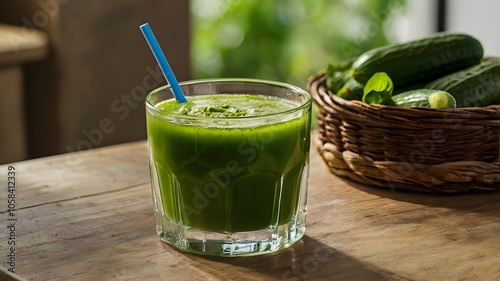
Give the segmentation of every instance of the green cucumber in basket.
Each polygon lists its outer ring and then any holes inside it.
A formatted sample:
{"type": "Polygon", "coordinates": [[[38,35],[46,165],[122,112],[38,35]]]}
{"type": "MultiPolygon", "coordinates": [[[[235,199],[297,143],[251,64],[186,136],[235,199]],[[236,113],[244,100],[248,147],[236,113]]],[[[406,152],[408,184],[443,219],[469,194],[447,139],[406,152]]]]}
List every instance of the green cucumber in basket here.
{"type": "Polygon", "coordinates": [[[343,86],[336,92],[337,96],[347,100],[360,100],[361,102],[363,95],[363,90],[364,86],[355,80],[353,77],[349,76],[349,77],[343,86]]]}
{"type": "Polygon", "coordinates": [[[326,70],[326,84],[328,89],[334,93],[337,93],[346,83],[351,77],[349,73],[349,69],[351,68],[352,64],[356,58],[356,57],[337,63],[333,64],[329,64],[326,70]]]}
{"type": "Polygon", "coordinates": [[[327,82],[327,87],[331,92],[336,93],[340,90],[351,77],[348,72],[336,72],[331,75],[327,76],[326,84],[327,82]]]}
{"type": "Polygon", "coordinates": [[[500,103],[500,61],[495,59],[487,59],[476,65],[440,78],[426,85],[426,88],[445,91],[448,92],[456,98],[457,107],[481,107],[500,103]]]}
{"type": "Polygon", "coordinates": [[[455,108],[456,104],[455,98],[449,93],[444,91],[439,90],[425,89],[415,89],[395,95],[391,97],[395,105],[401,107],[408,107],[406,108],[422,106],[423,107],[429,107],[438,109],[455,108]]]}
{"type": "Polygon", "coordinates": [[[361,84],[365,84],[374,73],[379,72],[386,72],[391,78],[396,87],[413,84],[423,81],[428,82],[442,76],[465,68],[475,64],[479,63],[484,54],[482,44],[475,38],[466,34],[458,33],[438,33],[433,36],[405,43],[395,44],[384,46],[370,50],[361,55],[353,64],[349,73],[361,84]]]}

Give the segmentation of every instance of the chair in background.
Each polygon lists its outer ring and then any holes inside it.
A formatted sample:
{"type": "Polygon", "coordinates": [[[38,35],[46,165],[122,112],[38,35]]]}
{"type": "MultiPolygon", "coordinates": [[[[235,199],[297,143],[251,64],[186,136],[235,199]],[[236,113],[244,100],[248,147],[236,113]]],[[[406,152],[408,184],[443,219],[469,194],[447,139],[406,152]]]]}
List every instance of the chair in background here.
{"type": "Polygon", "coordinates": [[[28,140],[28,156],[32,158],[145,139],[146,135],[145,122],[144,99],[147,92],[166,83],[163,78],[139,28],[142,23],[149,22],[179,80],[190,79],[190,46],[189,1],[166,0],[162,1],[147,0],[143,1],[127,0],[30,0],[22,1],[0,0],[0,22],[16,25],[25,28],[33,28],[44,32],[49,36],[50,51],[47,59],[24,65],[24,88],[26,120],[28,140]]]}
{"type": "Polygon", "coordinates": [[[23,83],[23,65],[35,61],[40,60],[46,57],[48,53],[48,37],[42,32],[10,25],[0,24],[0,164],[23,160],[28,158],[28,148],[27,133],[24,102],[23,83]]]}

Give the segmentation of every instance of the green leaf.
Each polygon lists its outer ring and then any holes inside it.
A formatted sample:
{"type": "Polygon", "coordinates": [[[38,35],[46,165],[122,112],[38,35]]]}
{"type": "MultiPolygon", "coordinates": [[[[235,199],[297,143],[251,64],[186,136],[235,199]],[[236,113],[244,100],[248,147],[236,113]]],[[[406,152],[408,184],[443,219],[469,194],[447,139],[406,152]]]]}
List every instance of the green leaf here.
{"type": "Polygon", "coordinates": [[[343,61],[335,63],[328,64],[327,71],[327,75],[331,75],[330,76],[334,75],[335,72],[344,72],[348,71],[351,67],[355,59],[356,58],[350,58],[350,59],[343,61]]]}
{"type": "Polygon", "coordinates": [[[391,98],[394,89],[394,85],[391,78],[384,72],[377,72],[369,79],[363,89],[363,96],[362,101],[368,104],[379,104],[392,105],[394,104],[391,98]]]}
{"type": "Polygon", "coordinates": [[[333,64],[328,64],[327,68],[326,75],[331,77],[335,75],[335,71],[336,72],[338,71],[336,66],[333,64]]]}
{"type": "Polygon", "coordinates": [[[327,70],[326,71],[326,75],[327,79],[326,82],[328,89],[334,93],[337,93],[342,87],[346,82],[346,80],[351,76],[344,70],[348,69],[344,62],[342,63],[332,64],[328,64],[327,70]]]}

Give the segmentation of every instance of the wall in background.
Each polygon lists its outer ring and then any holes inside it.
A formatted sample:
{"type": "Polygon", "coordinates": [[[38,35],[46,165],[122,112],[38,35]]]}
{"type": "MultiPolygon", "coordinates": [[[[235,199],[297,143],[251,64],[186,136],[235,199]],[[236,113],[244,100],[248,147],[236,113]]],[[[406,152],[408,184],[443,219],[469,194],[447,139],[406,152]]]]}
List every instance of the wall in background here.
{"type": "MultiPolygon", "coordinates": [[[[486,55],[500,57],[500,38],[498,30],[500,26],[500,1],[496,0],[445,0],[444,20],[445,30],[469,33],[479,39],[484,46],[486,55]]],[[[402,42],[428,36],[438,30],[438,0],[417,0],[407,2],[406,12],[397,16],[392,23],[391,28],[396,37],[393,41],[402,42]]]]}
{"type": "Polygon", "coordinates": [[[447,30],[454,31],[461,31],[469,33],[477,37],[482,42],[485,49],[485,55],[494,56],[500,57],[500,34],[498,30],[500,26],[500,1],[496,0],[476,0],[472,1],[468,0],[448,0],[447,5],[446,22],[447,30]]]}
{"type": "Polygon", "coordinates": [[[405,42],[425,37],[437,31],[437,0],[420,0],[414,1],[407,1],[405,12],[397,15],[395,17],[391,23],[390,28],[394,37],[392,41],[399,42],[405,42]]]}

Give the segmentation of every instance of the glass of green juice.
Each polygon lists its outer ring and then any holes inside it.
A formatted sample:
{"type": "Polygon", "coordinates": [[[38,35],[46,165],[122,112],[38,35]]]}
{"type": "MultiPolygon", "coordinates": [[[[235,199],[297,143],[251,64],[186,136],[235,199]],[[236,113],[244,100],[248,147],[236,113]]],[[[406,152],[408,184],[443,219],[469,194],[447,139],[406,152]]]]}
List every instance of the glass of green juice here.
{"type": "Polygon", "coordinates": [[[246,256],[273,252],[290,246],[304,235],[306,218],[310,139],[311,97],[307,92],[296,86],[278,82],[250,79],[214,79],[189,81],[180,83],[181,88],[188,99],[188,103],[177,103],[172,97],[170,86],[165,86],[152,91],[146,98],[147,129],[154,210],[157,233],[163,241],[185,251],[218,256],[246,256]]]}

